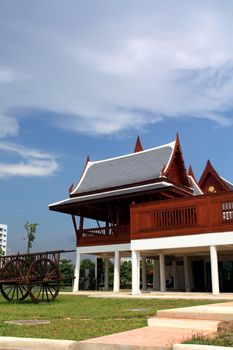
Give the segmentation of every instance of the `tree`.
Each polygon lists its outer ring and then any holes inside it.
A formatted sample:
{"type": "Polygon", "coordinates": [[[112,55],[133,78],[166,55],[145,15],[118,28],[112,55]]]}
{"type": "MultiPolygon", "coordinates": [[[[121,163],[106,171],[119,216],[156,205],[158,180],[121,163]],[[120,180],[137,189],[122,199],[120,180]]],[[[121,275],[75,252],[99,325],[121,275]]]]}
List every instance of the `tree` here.
{"type": "Polygon", "coordinates": [[[26,231],[27,237],[26,235],[27,243],[27,251],[28,255],[30,252],[31,247],[32,249],[32,243],[35,239],[36,230],[38,225],[37,223],[30,223],[27,221],[25,225],[24,226],[24,227],[26,231]]]}
{"type": "Polygon", "coordinates": [[[1,246],[0,247],[0,256],[3,256],[4,254],[4,252],[1,246]]]}
{"type": "Polygon", "coordinates": [[[93,270],[95,269],[95,263],[90,259],[83,259],[81,262],[80,267],[81,269],[86,270],[86,269],[93,270]]]}
{"type": "Polygon", "coordinates": [[[62,276],[65,280],[61,283],[65,286],[69,286],[72,285],[72,280],[74,276],[74,266],[71,260],[65,259],[61,259],[60,262],[60,268],[62,276]]]}
{"type": "Polygon", "coordinates": [[[131,288],[132,265],[131,261],[125,261],[121,264],[120,271],[120,287],[124,289],[125,288],[131,288]]]}

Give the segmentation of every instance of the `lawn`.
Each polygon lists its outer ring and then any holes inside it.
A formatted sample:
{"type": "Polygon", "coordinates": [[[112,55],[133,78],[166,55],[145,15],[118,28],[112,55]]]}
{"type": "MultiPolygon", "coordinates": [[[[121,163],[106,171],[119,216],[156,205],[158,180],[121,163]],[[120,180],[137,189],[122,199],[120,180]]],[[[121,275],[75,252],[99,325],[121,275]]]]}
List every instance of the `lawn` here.
{"type": "Polygon", "coordinates": [[[233,321],[228,321],[230,322],[222,322],[219,327],[217,334],[215,336],[205,337],[201,336],[203,335],[195,336],[191,339],[185,341],[184,343],[189,344],[198,344],[207,345],[218,346],[233,347],[233,321]]]}
{"type": "Polygon", "coordinates": [[[61,295],[54,302],[48,303],[34,304],[30,301],[25,301],[21,303],[9,303],[0,297],[0,305],[1,309],[0,318],[0,336],[7,336],[29,337],[63,339],[81,340],[124,331],[145,326],[147,325],[147,318],[156,314],[157,309],[162,309],[207,304],[209,300],[175,300],[115,299],[89,298],[86,296],[75,296],[61,295]],[[36,319],[48,320],[52,323],[48,325],[38,325],[24,326],[5,324],[5,321],[16,320],[31,320],[36,319]],[[134,311],[128,310],[134,308],[144,308],[149,310],[143,311],[134,311]]]}

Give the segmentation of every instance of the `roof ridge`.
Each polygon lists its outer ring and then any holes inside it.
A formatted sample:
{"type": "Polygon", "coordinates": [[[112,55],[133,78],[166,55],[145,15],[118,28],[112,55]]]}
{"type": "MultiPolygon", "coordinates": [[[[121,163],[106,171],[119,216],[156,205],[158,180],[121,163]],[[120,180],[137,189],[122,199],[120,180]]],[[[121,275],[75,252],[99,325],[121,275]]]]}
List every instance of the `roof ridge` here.
{"type": "Polygon", "coordinates": [[[175,144],[176,141],[172,141],[172,142],[159,146],[144,150],[143,150],[139,152],[134,152],[124,155],[114,157],[106,159],[95,161],[89,161],[90,166],[91,165],[95,164],[109,161],[117,159],[126,158],[131,156],[135,156],[135,157],[141,154],[145,153],[158,149],[160,149],[164,147],[169,147],[174,148],[175,144]]]}
{"type": "Polygon", "coordinates": [[[221,176],[220,177],[220,178],[232,186],[233,186],[233,183],[232,183],[228,180],[221,176]]]}

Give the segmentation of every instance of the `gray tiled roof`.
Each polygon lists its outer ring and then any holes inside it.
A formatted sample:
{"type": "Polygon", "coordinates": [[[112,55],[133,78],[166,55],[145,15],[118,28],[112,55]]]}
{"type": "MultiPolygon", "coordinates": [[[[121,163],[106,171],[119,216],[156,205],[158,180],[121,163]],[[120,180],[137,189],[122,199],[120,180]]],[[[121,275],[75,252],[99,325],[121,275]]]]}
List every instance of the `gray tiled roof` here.
{"type": "Polygon", "coordinates": [[[227,180],[222,177],[221,178],[229,188],[231,190],[233,190],[233,184],[227,180]]]}
{"type": "Polygon", "coordinates": [[[71,194],[78,194],[100,190],[115,187],[146,181],[157,179],[160,177],[163,167],[167,165],[171,156],[175,144],[173,141],[172,143],[162,146],[144,151],[131,154],[124,156],[96,162],[89,162],[83,176],[76,187],[71,194]]]}
{"type": "Polygon", "coordinates": [[[192,176],[188,175],[191,181],[192,186],[193,190],[193,195],[195,196],[199,195],[203,195],[203,193],[198,185],[195,181],[192,176]]]}

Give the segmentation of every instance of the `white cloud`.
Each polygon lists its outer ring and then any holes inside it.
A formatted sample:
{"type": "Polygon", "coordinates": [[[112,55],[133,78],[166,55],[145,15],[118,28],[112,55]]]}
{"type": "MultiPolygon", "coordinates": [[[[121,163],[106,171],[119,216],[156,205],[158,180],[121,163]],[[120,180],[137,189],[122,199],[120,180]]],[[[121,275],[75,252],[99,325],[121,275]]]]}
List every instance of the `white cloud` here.
{"type": "Polygon", "coordinates": [[[13,71],[9,69],[3,68],[0,67],[0,84],[3,83],[8,83],[12,82],[15,78],[15,75],[13,71]]]}
{"type": "Polygon", "coordinates": [[[0,138],[2,138],[8,136],[15,136],[18,134],[19,130],[19,125],[17,120],[11,117],[3,115],[0,114],[0,138]]]}
{"type": "Polygon", "coordinates": [[[36,176],[47,176],[53,174],[58,169],[58,165],[55,158],[52,154],[45,153],[38,150],[29,149],[21,145],[3,142],[0,142],[0,151],[8,154],[14,154],[19,156],[19,162],[12,163],[0,162],[0,177],[23,176],[27,177],[36,176]]]}
{"type": "Polygon", "coordinates": [[[231,16],[233,4],[226,4],[213,1],[198,1],[192,4],[184,1],[160,3],[149,2],[150,6],[136,1],[133,7],[120,2],[111,9],[106,7],[107,15],[94,5],[93,12],[100,15],[89,18],[86,14],[87,8],[73,2],[73,11],[64,11],[63,5],[57,8],[50,6],[46,14],[38,4],[36,13],[27,2],[27,9],[31,14],[26,22],[22,11],[13,25],[18,31],[24,53],[22,57],[12,50],[11,41],[2,39],[12,67],[8,71],[0,70],[0,81],[10,82],[4,90],[0,87],[4,102],[0,104],[1,115],[0,136],[13,135],[18,132],[18,119],[10,114],[3,113],[12,106],[34,107],[59,112],[56,122],[60,127],[83,133],[100,134],[111,134],[134,128],[140,128],[167,118],[176,117],[191,117],[210,120],[223,126],[232,124],[232,119],[224,113],[233,109],[232,93],[233,89],[233,45],[232,38],[233,24],[231,16]],[[60,17],[54,14],[64,12],[61,24],[60,17]],[[20,81],[19,76],[28,77],[20,81]],[[43,29],[39,24],[43,19],[43,29]],[[54,15],[51,22],[51,11],[54,15]],[[15,61],[11,58],[15,53],[15,61]]]}

